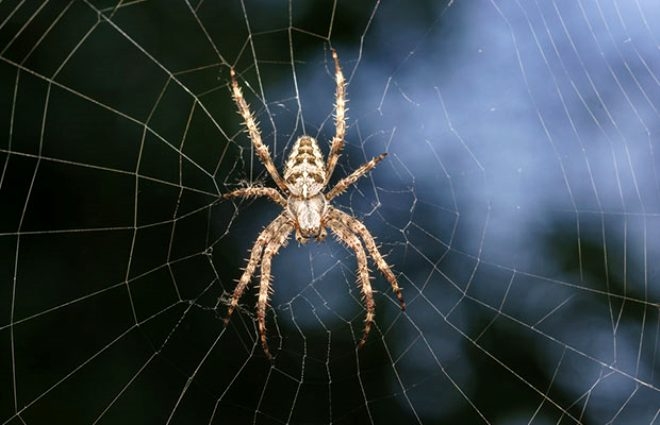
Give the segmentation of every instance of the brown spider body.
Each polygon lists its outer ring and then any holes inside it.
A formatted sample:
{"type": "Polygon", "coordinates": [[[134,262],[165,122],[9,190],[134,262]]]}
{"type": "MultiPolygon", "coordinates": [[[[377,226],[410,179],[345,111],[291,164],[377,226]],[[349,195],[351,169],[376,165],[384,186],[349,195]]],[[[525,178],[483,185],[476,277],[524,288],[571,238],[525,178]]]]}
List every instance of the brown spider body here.
{"type": "Polygon", "coordinates": [[[256,153],[279,188],[259,187],[241,188],[225,194],[223,198],[266,196],[284,208],[283,212],[270,223],[259,235],[251,251],[247,265],[233,292],[224,324],[227,324],[258,265],[261,263],[261,277],[257,307],[257,318],[259,335],[264,352],[270,358],[266,335],[266,311],[269,293],[272,259],[286,242],[291,232],[295,231],[297,242],[304,243],[312,237],[321,242],[327,235],[326,227],[330,228],[339,241],[351,248],[356,253],[358,281],[367,310],[363,335],[358,346],[364,345],[373,323],[375,314],[375,306],[367,262],[366,248],[378,268],[388,281],[399,301],[401,309],[405,311],[405,304],[395,276],[379,251],[373,237],[359,220],[331,206],[330,201],[356,182],[359,178],[369,172],[385,157],[385,153],[375,157],[338,182],[330,191],[323,193],[333,172],[344,145],[346,101],[345,96],[345,81],[336,52],[331,50],[335,66],[336,92],[335,115],[336,134],[332,141],[330,152],[326,163],[316,140],[306,134],[296,140],[284,168],[284,179],[278,173],[267,148],[262,142],[257,123],[244,98],[232,67],[231,72],[232,96],[243,119],[256,153]]]}
{"type": "Polygon", "coordinates": [[[327,210],[328,203],[324,196],[320,193],[325,186],[324,182],[326,173],[325,162],[321,151],[315,139],[308,136],[302,136],[296,140],[284,169],[284,179],[290,194],[287,203],[287,211],[296,228],[296,238],[298,242],[305,243],[310,238],[314,237],[318,240],[324,240],[327,234],[323,223],[327,210]]]}

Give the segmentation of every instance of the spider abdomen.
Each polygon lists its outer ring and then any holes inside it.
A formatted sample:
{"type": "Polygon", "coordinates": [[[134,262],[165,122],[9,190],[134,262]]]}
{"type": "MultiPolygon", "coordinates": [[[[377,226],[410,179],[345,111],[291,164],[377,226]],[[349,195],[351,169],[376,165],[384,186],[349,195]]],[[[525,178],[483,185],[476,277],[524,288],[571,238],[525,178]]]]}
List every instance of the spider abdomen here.
{"type": "Polygon", "coordinates": [[[317,194],[323,189],[326,172],[324,158],[316,140],[309,136],[301,136],[295,142],[285,166],[284,173],[284,179],[291,194],[305,199],[309,199],[317,194]]]}

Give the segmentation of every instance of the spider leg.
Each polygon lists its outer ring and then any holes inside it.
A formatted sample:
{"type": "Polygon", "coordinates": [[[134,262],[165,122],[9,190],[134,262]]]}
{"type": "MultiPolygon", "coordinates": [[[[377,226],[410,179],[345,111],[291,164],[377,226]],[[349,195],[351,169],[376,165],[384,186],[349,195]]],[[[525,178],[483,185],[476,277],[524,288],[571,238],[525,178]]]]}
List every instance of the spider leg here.
{"type": "Polygon", "coordinates": [[[365,326],[363,331],[363,335],[358,345],[359,348],[364,345],[369,334],[374,321],[375,313],[375,302],[373,296],[373,291],[370,280],[366,254],[363,246],[359,239],[345,224],[338,220],[329,220],[327,224],[336,236],[339,241],[344,243],[354,251],[356,256],[358,281],[360,287],[367,312],[365,319],[365,326]]]}
{"type": "Polygon", "coordinates": [[[346,102],[345,89],[346,83],[339,61],[336,51],[332,48],[332,55],[335,66],[336,92],[335,113],[335,125],[336,129],[328,158],[324,185],[327,185],[332,175],[344,145],[344,141],[346,130],[346,102]]]}
{"type": "Polygon", "coordinates": [[[329,219],[334,219],[346,225],[354,233],[360,236],[364,242],[366,247],[379,270],[390,284],[399,302],[401,310],[405,312],[406,306],[401,289],[398,284],[396,277],[388,264],[380,253],[373,237],[364,224],[357,219],[335,208],[330,207],[328,213],[329,219]]]}
{"type": "Polygon", "coordinates": [[[284,207],[286,207],[287,203],[283,196],[275,188],[265,187],[249,187],[245,188],[241,188],[225,194],[221,198],[226,199],[237,197],[244,197],[244,198],[265,196],[268,197],[275,202],[284,207]]]}
{"type": "Polygon", "coordinates": [[[262,231],[259,235],[252,249],[247,265],[234,290],[228,309],[227,314],[224,320],[225,326],[227,325],[233,312],[237,306],[240,299],[250,281],[253,274],[260,261],[264,248],[273,238],[277,236],[277,231],[289,220],[284,211],[268,225],[262,231]]]}
{"type": "Polygon", "coordinates": [[[258,330],[262,347],[266,356],[270,359],[272,359],[267,343],[266,332],[266,309],[268,305],[268,300],[270,291],[271,275],[271,265],[272,259],[277,253],[281,247],[285,245],[290,234],[293,230],[293,225],[287,222],[277,229],[277,233],[273,237],[268,243],[264,251],[261,263],[261,278],[258,299],[256,307],[257,311],[258,330]]]}
{"type": "Polygon", "coordinates": [[[355,183],[358,179],[373,169],[383,159],[387,156],[387,153],[382,153],[359,167],[352,173],[341,180],[325,195],[327,200],[329,201],[345,191],[349,187],[355,183]]]}
{"type": "Polygon", "coordinates": [[[279,188],[285,193],[288,191],[287,187],[277,170],[269,153],[268,147],[262,143],[260,132],[255,118],[243,96],[242,90],[238,83],[234,69],[231,67],[230,72],[232,88],[232,95],[239,112],[243,119],[244,123],[257,155],[279,188]]]}

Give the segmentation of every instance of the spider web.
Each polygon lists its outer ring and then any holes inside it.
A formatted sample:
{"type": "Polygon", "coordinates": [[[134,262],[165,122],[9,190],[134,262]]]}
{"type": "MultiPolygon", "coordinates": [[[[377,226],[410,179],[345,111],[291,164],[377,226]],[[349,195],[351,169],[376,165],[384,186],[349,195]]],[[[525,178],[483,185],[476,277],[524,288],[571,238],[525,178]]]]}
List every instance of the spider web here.
{"type": "Polygon", "coordinates": [[[653,0],[424,2],[106,1],[34,2],[0,1],[0,165],[0,276],[0,424],[103,423],[336,423],[659,424],[660,179],[658,173],[660,130],[660,6],[653,0]],[[356,280],[354,254],[335,241],[288,246],[274,259],[272,307],[268,313],[268,338],[275,359],[271,364],[261,351],[254,322],[255,278],[226,330],[222,322],[226,302],[259,230],[280,212],[265,199],[218,203],[220,194],[244,184],[274,185],[255,156],[228,92],[229,64],[234,66],[278,168],[298,135],[317,136],[326,155],[333,133],[334,78],[330,47],[336,48],[348,80],[348,141],[333,182],[385,150],[389,157],[333,204],[363,221],[378,240],[404,289],[408,310],[402,314],[386,280],[373,271],[377,321],[366,346],[357,351],[365,313],[356,280]]]}

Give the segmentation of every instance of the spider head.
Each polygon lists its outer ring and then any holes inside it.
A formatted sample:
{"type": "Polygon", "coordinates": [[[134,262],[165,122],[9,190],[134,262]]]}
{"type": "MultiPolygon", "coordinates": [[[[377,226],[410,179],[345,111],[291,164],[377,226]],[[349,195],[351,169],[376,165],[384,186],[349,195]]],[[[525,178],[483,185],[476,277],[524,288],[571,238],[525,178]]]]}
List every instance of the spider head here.
{"type": "Polygon", "coordinates": [[[298,243],[302,244],[306,244],[311,238],[315,238],[319,242],[324,241],[327,235],[327,230],[323,227],[316,233],[311,233],[305,234],[301,228],[296,229],[296,239],[298,243]]]}
{"type": "Polygon", "coordinates": [[[289,197],[287,209],[296,229],[296,238],[299,243],[306,243],[310,238],[314,238],[319,241],[323,241],[328,234],[322,221],[326,213],[327,207],[327,202],[323,194],[320,193],[310,198],[304,199],[293,196],[289,197]]]}

